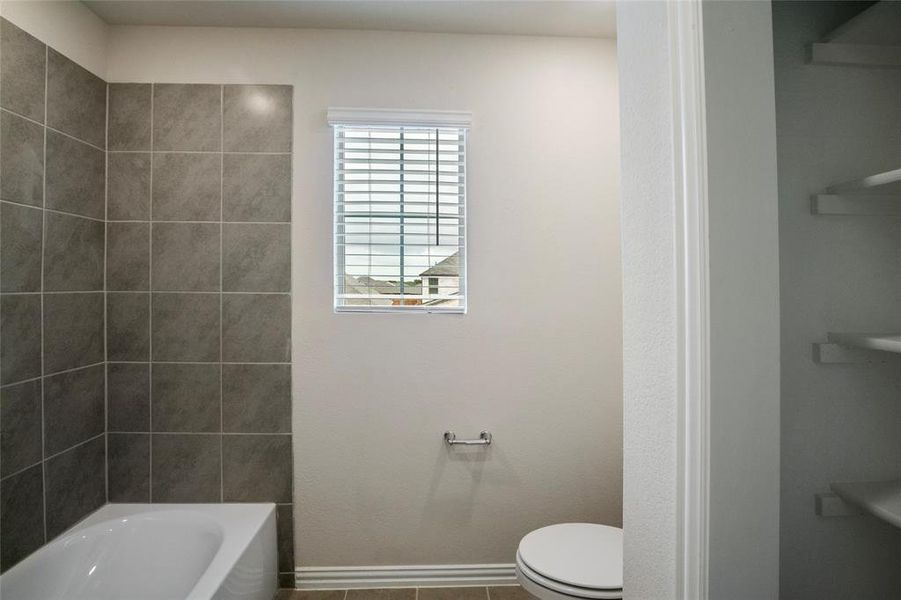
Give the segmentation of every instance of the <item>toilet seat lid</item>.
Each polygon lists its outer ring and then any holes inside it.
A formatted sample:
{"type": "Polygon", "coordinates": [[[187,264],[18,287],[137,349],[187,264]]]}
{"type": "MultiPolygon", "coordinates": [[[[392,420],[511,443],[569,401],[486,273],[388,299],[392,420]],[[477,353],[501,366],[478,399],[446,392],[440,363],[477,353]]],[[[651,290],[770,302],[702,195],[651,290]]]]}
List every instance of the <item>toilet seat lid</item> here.
{"type": "Polygon", "coordinates": [[[623,587],[623,561],[622,532],[619,528],[596,524],[580,523],[567,523],[548,526],[531,532],[522,539],[519,546],[519,557],[530,569],[551,580],[578,587],[603,590],[617,590],[623,587]]]}

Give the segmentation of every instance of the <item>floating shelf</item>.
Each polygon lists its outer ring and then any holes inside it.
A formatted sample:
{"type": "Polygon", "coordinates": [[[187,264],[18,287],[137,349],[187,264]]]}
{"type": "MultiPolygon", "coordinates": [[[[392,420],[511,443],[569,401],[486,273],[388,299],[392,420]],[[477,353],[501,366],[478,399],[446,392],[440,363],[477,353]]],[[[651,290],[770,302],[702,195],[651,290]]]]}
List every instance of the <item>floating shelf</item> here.
{"type": "Polygon", "coordinates": [[[831,484],[831,490],[844,501],[865,511],[901,529],[901,480],[893,480],[891,481],[836,483],[831,484]]]}
{"type": "Polygon", "coordinates": [[[901,353],[901,333],[835,333],[829,332],[827,336],[830,342],[837,344],[870,350],[876,350],[895,353],[901,353]]]}
{"type": "Polygon", "coordinates": [[[828,187],[825,192],[812,196],[811,213],[821,215],[896,216],[901,216],[901,168],[835,184],[828,187]]]}
{"type": "Polygon", "coordinates": [[[821,41],[810,45],[808,60],[814,64],[847,66],[901,68],[901,8],[897,2],[883,1],[871,6],[825,36],[821,41]]]}
{"type": "Polygon", "coordinates": [[[849,66],[895,68],[901,68],[901,46],[857,44],[846,44],[834,42],[812,43],[809,50],[809,61],[813,64],[840,66],[849,66]]]}

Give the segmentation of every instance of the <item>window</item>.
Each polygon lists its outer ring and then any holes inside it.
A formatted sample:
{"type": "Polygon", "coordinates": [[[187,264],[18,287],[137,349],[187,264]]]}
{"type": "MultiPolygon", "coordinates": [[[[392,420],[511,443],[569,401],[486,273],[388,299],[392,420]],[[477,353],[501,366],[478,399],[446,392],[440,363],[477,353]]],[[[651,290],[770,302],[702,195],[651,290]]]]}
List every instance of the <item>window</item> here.
{"type": "Polygon", "coordinates": [[[466,308],[466,205],[465,151],[469,116],[463,113],[416,112],[331,109],[328,118],[334,130],[334,170],[335,308],[339,311],[465,312],[466,308]]]}

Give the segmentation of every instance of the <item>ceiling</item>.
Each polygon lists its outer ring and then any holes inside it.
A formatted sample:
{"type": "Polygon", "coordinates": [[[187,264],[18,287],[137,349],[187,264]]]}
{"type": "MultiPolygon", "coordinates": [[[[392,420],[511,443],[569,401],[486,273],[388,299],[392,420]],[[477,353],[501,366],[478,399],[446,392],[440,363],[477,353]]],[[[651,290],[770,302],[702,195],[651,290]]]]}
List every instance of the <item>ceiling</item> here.
{"type": "Polygon", "coordinates": [[[615,2],[611,0],[83,0],[86,5],[105,22],[113,25],[203,26],[234,27],[279,27],[333,29],[351,29],[458,33],[532,35],[546,35],[576,37],[615,37],[615,2]]]}

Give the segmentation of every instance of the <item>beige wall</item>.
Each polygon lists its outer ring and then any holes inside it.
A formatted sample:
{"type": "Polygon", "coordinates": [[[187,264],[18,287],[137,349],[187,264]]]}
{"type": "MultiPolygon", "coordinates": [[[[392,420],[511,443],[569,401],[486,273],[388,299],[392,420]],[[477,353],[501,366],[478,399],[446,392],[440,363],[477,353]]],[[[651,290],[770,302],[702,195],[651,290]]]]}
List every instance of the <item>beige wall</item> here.
{"type": "Polygon", "coordinates": [[[160,28],[112,28],[108,72],[110,81],[241,82],[289,83],[295,85],[294,246],[294,412],[297,563],[303,566],[402,564],[510,563],[519,537],[533,528],[560,521],[622,522],[621,280],[619,240],[617,77],[614,40],[334,31],[160,28]],[[331,134],[324,117],[328,106],[470,110],[475,114],[469,149],[469,315],[334,314],[332,312],[331,134]],[[487,428],[496,436],[489,451],[446,451],[440,437],[445,428],[467,437],[487,428]]]}

